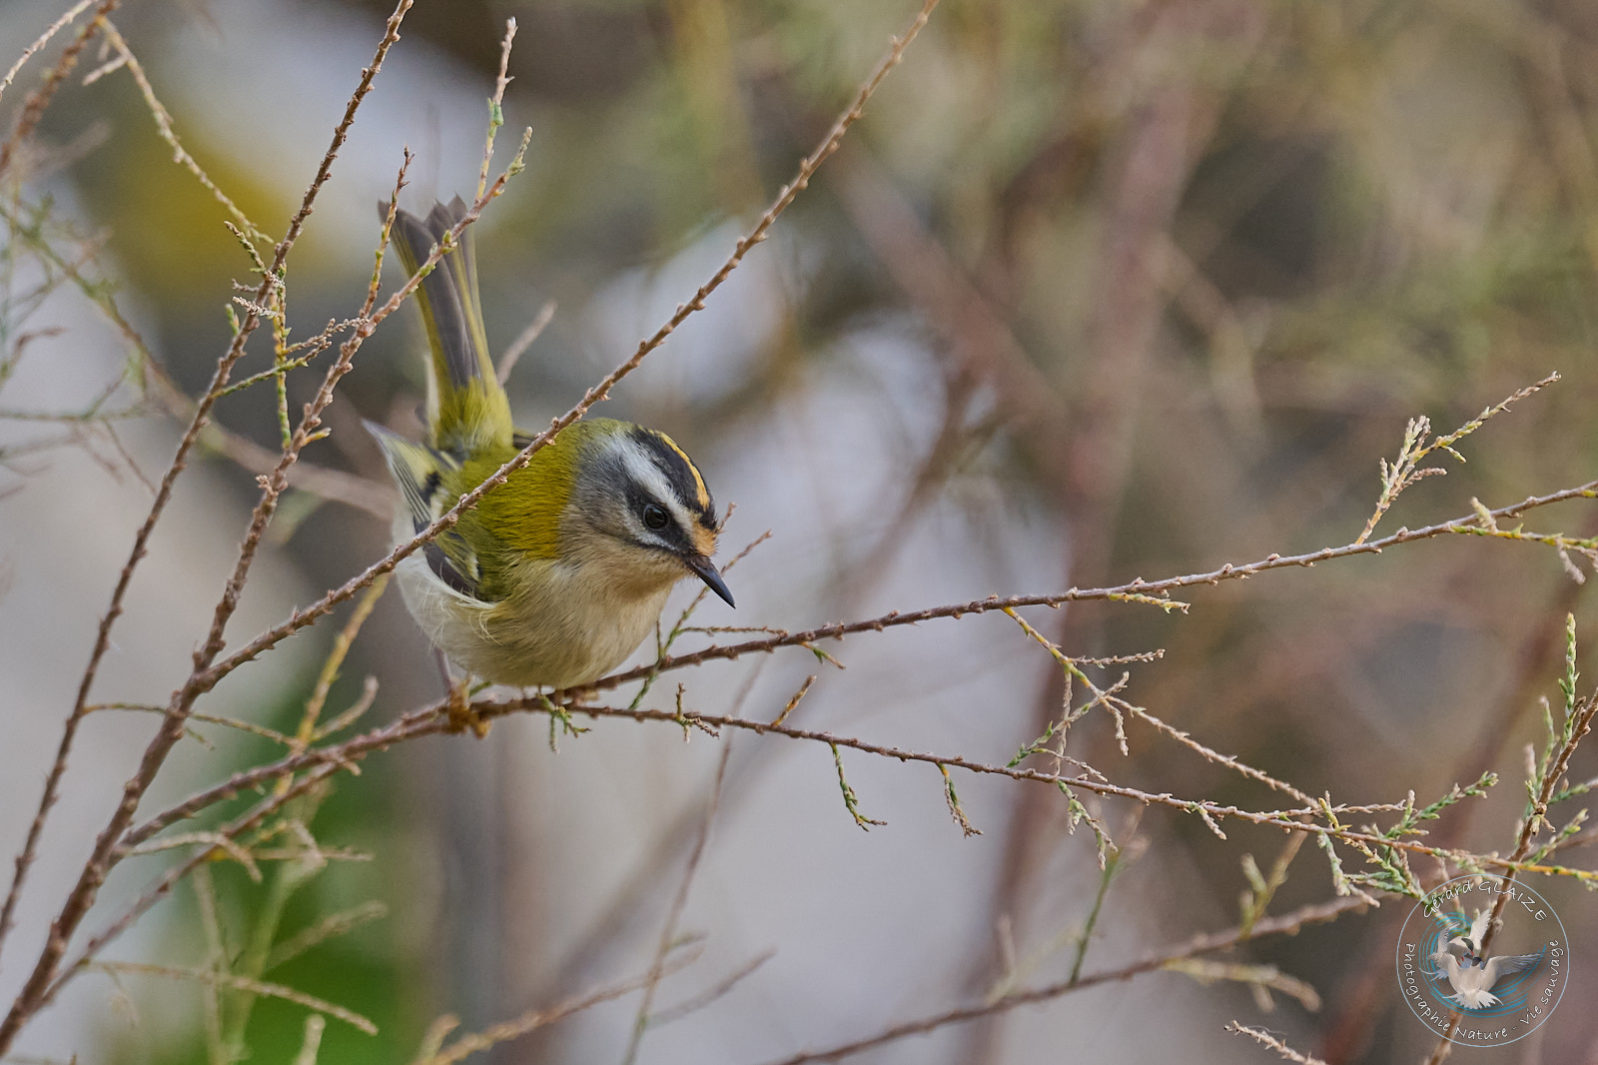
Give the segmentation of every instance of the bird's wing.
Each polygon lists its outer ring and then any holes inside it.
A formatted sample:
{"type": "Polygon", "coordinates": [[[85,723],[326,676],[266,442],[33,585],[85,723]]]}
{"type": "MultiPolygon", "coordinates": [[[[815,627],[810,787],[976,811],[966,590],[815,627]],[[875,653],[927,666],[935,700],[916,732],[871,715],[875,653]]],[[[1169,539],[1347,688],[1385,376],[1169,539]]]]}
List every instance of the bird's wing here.
{"type": "Polygon", "coordinates": [[[1540,965],[1545,955],[1541,952],[1536,954],[1515,956],[1505,955],[1497,956],[1489,960],[1485,968],[1485,986],[1492,987],[1504,979],[1534,970],[1540,965]]]}
{"type": "Polygon", "coordinates": [[[1461,966],[1458,958],[1446,952],[1440,951],[1433,955],[1433,960],[1437,962],[1437,968],[1442,976],[1446,978],[1455,991],[1459,991],[1459,978],[1461,974],[1461,966]]]}
{"type": "MultiPolygon", "coordinates": [[[[444,483],[446,475],[459,467],[448,454],[419,445],[375,423],[367,422],[366,426],[381,447],[393,478],[400,489],[405,513],[414,532],[420,533],[453,505],[458,497],[444,483]]],[[[448,530],[423,546],[423,556],[435,576],[448,587],[463,595],[479,599],[480,566],[467,541],[457,530],[448,530]]]]}
{"type": "Polygon", "coordinates": [[[1477,912],[1471,927],[1470,938],[1479,950],[1483,943],[1491,921],[1491,914],[1489,909],[1485,908],[1477,912]]]}

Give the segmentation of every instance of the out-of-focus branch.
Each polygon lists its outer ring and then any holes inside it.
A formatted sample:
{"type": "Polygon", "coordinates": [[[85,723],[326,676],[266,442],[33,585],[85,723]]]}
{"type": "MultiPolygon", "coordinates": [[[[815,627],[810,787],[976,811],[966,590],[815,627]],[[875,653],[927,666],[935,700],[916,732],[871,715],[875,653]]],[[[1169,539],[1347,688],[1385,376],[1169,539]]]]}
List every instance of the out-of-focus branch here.
{"type": "MultiPolygon", "coordinates": [[[[82,51],[93,37],[99,26],[99,20],[113,12],[120,5],[120,0],[102,0],[92,16],[78,31],[44,79],[40,86],[28,94],[12,132],[0,146],[0,174],[4,174],[12,163],[16,150],[38,125],[56,92],[74,68],[82,51]]],[[[57,28],[59,22],[21,58],[7,77],[7,83],[31,51],[40,47],[57,28]]]]}
{"type": "MultiPolygon", "coordinates": [[[[102,619],[37,813],[17,862],[6,908],[14,907],[37,847],[38,839],[55,800],[77,728],[85,713],[89,694],[134,572],[147,551],[148,542],[222,389],[261,320],[261,310],[280,281],[284,265],[344,144],[356,114],[388,52],[399,36],[399,27],[413,0],[400,0],[387,22],[372,62],[365,68],[314,176],[273,257],[232,340],[218,361],[213,377],[179,443],[114,588],[107,611],[102,619]]],[[[0,1056],[9,1050],[23,1024],[39,1008],[73,932],[87,913],[108,871],[112,851],[130,823],[139,800],[174,743],[182,734],[183,720],[181,712],[164,725],[146,751],[137,773],[126,783],[121,800],[98,839],[88,862],[53,923],[47,942],[27,981],[0,1026],[0,1056]]],[[[32,100],[11,139],[0,150],[0,171],[16,138],[26,133],[32,100]]],[[[105,0],[96,17],[110,13],[118,0],[105,0]]],[[[81,50],[91,21],[73,44],[81,50]]],[[[8,928],[0,921],[0,945],[8,928]]]]}
{"type": "Polygon", "coordinates": [[[1056,999],[1072,992],[1162,969],[1184,960],[1271,935],[1291,935],[1312,924],[1326,922],[1367,907],[1369,903],[1357,898],[1342,898],[1303,907],[1289,913],[1257,922],[1251,929],[1236,927],[1223,932],[1199,935],[1174,952],[1148,956],[1131,964],[1095,973],[1078,979],[1013,993],[994,1002],[952,1010],[895,1026],[866,1038],[820,1050],[798,1054],[769,1065],[809,1065],[816,1062],[836,1061],[913,1036],[929,1033],[940,1028],[1006,1012],[1017,1007],[1056,999]]]}
{"type": "Polygon", "coordinates": [[[0,95],[3,95],[27,61],[42,48],[62,29],[71,23],[89,7],[93,0],[80,0],[55,20],[38,38],[25,48],[0,81],[0,95]]]}
{"type": "Polygon", "coordinates": [[[1225,1027],[1226,1031],[1247,1036],[1256,1042],[1271,1049],[1284,1059],[1303,1065],[1327,1065],[1322,1059],[1310,1057],[1295,1051],[1270,1033],[1260,1028],[1243,1025],[1233,1020],[1225,1027]]]}

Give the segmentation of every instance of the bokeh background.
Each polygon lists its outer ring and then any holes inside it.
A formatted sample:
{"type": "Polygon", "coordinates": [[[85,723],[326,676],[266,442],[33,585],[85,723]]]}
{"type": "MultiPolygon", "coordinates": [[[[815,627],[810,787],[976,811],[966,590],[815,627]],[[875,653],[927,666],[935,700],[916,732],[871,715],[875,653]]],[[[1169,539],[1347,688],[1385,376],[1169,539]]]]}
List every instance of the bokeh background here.
{"type": "MultiPolygon", "coordinates": [[[[1411,416],[1424,413],[1443,431],[1555,369],[1564,379],[1464,442],[1465,463],[1408,491],[1382,527],[1413,526],[1590,480],[1598,466],[1594,314],[1598,260],[1598,9],[1575,0],[1297,3],[1286,0],[945,0],[842,148],[730,281],[601,411],[664,428],[694,455],[732,517],[727,545],[773,535],[732,573],[737,612],[712,602],[698,623],[789,627],[980,597],[1158,577],[1352,541],[1411,416]]],[[[505,18],[518,19],[502,142],[533,128],[527,167],[475,228],[490,339],[502,349],[552,300],[556,314],[511,378],[519,424],[536,428],[565,409],[705,280],[822,135],[913,7],[848,0],[418,0],[289,267],[289,324],[302,337],[358,308],[402,145],[417,155],[402,202],[415,210],[474,189],[505,18]]],[[[473,1029],[647,968],[700,827],[724,739],[609,720],[551,750],[544,718],[501,721],[487,739],[431,738],[374,757],[315,811],[318,839],[363,853],[285,892],[284,936],[356,906],[373,918],[269,974],[372,1016],[376,1038],[330,1022],[321,1061],[406,1061],[442,1013],[473,1029]]],[[[182,388],[200,390],[229,335],[224,305],[250,270],[215,201],[172,158],[126,68],[81,85],[92,50],[32,141],[21,189],[7,174],[0,434],[0,848],[19,847],[108,592],[178,430],[124,381],[112,423],[16,417],[81,409],[123,374],[129,346],[93,303],[107,293],[182,388]],[[47,265],[43,243],[107,285],[84,294],[47,265]]],[[[682,923],[704,955],[664,983],[657,1007],[686,1002],[769,951],[771,958],[718,1001],[646,1034],[640,1062],[765,1062],[1066,975],[1100,882],[1093,840],[1051,787],[955,776],[975,837],[953,824],[932,769],[843,752],[871,832],[850,820],[825,746],[740,734],[682,923]]],[[[1442,821],[1435,838],[1485,852],[1513,847],[1526,756],[1561,668],[1566,612],[1592,647],[1598,610],[1549,549],[1461,538],[1194,591],[1188,616],[1107,603],[1027,615],[1071,654],[1165,653],[1131,669],[1130,698],[1212,746],[1342,802],[1427,801],[1494,768],[1505,782],[1442,821]]],[[[1274,1059],[1221,1028],[1236,1017],[1332,1062],[1419,1061],[1433,1044],[1396,994],[1392,958],[1407,899],[1233,953],[1312,983],[1319,1008],[1278,993],[1268,1013],[1245,985],[1158,972],[887,1045],[857,1059],[874,1063],[1274,1059]]],[[[129,0],[115,18],[190,153],[260,226],[282,231],[380,34],[385,5],[353,0],[129,0]]],[[[836,670],[801,651],[683,674],[688,708],[770,719],[809,673],[818,675],[794,722],[891,745],[1003,763],[1060,709],[1060,669],[1007,618],[991,614],[848,639],[836,670]]],[[[1083,963],[1090,973],[1237,923],[1244,854],[1274,861],[1284,837],[1231,824],[1225,841],[1172,810],[1090,802],[1124,850],[1083,963]]],[[[214,452],[190,471],[133,594],[97,699],[159,702],[185,675],[254,498],[253,472],[214,452]]],[[[28,1031],[27,1055],[117,1063],[207,1061],[200,995],[190,983],[90,974],[28,1031]]],[[[379,556],[388,544],[380,494],[294,494],[229,636],[238,642],[379,556]]],[[[0,975],[8,999],[153,723],[109,712],[92,716],[0,975]]],[[[307,460],[382,485],[381,463],[358,418],[415,428],[421,331],[407,311],[366,344],[307,460]]],[[[1120,783],[1270,808],[1269,794],[1134,724],[1125,758],[1098,712],[1074,727],[1071,749],[1120,783]]],[[[1598,1061],[1588,945],[1598,945],[1595,898],[1567,881],[1536,882],[1561,911],[1576,954],[1563,1008],[1530,1041],[1474,1055],[1492,1062],[1598,1061]]],[[[331,705],[378,678],[373,723],[437,699],[441,684],[422,638],[391,596],[358,641],[331,705]]],[[[294,722],[336,626],[324,624],[235,676],[200,708],[282,728],[294,722]]],[[[592,1010],[485,1055],[495,1063],[622,1060],[637,997],[592,1010]]],[[[207,950],[193,894],[181,892],[111,951],[117,958],[196,966],[207,950]]],[[[185,743],[149,804],[273,755],[272,744],[209,728],[210,748],[185,743]]],[[[292,1060],[306,1011],[262,1000],[247,1029],[252,1062],[292,1060]]],[[[272,890],[221,864],[211,872],[235,952],[272,890]]],[[[272,447],[276,421],[269,387],[225,399],[218,418],[235,436],[272,447]]],[[[8,65],[66,4],[10,0],[0,9],[0,60],[8,65]]],[[[1274,910],[1332,896],[1325,859],[1303,847],[1274,910]]],[[[1532,514],[1531,527],[1591,536],[1598,522],[1586,503],[1532,514]]],[[[0,99],[9,124],[59,40],[0,99]]],[[[137,890],[162,859],[119,869],[107,906],[137,890]]],[[[295,410],[321,376],[311,368],[289,382],[295,410]]],[[[674,681],[645,698],[669,708],[674,681]]]]}

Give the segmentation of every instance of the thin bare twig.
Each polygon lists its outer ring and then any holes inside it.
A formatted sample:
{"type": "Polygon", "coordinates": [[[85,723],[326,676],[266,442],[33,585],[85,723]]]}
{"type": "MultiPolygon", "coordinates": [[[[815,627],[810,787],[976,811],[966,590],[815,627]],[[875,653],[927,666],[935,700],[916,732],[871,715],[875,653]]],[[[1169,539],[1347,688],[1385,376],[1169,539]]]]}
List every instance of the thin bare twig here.
{"type": "Polygon", "coordinates": [[[634,1023],[628,1046],[623,1058],[623,1065],[631,1065],[635,1062],[645,1031],[652,1022],[651,1009],[670,952],[677,936],[677,930],[693,881],[706,847],[714,819],[719,808],[722,789],[732,745],[730,741],[724,744],[700,830],[663,926],[634,1023]]]}
{"type": "Polygon", "coordinates": [[[159,976],[172,979],[187,980],[250,991],[254,994],[276,998],[295,1003],[342,1021],[369,1035],[377,1034],[377,1026],[366,1017],[330,1002],[283,985],[254,980],[229,973],[202,969],[188,969],[140,963],[118,962],[94,962],[89,967],[109,973],[130,973],[159,976]]]}
{"type": "MultiPolygon", "coordinates": [[[[1504,877],[1504,888],[1496,891],[1486,931],[1475,952],[1482,958],[1488,958],[1490,945],[1499,928],[1501,915],[1511,893],[1507,888],[1514,879],[1521,863],[1528,856],[1561,780],[1579,743],[1590,731],[1598,711],[1598,692],[1576,702],[1574,691],[1574,617],[1568,619],[1571,690],[1567,693],[1573,702],[1568,709],[1569,718],[1566,724],[1566,736],[1557,751],[1541,769],[1543,778],[1522,825],[1504,877]]],[[[1454,1044],[1452,1038],[1465,1015],[1456,1012],[1427,1060],[1427,1065],[1438,1065],[1448,1057],[1454,1044]]]]}
{"type": "Polygon", "coordinates": [[[650,1019],[651,1027],[660,1027],[673,1022],[705,1008],[727,994],[742,981],[776,955],[775,949],[769,949],[757,955],[725,977],[712,987],[680,1003],[655,1012],[650,1019]]]}
{"type": "Polygon", "coordinates": [[[479,178],[476,195],[479,200],[483,197],[487,184],[496,135],[503,122],[502,106],[504,93],[511,79],[508,73],[508,64],[518,26],[513,16],[506,20],[506,30],[502,40],[498,73],[494,91],[489,101],[490,118],[485,139],[485,147],[480,167],[479,178]]]}
{"type": "MultiPolygon", "coordinates": [[[[82,274],[81,264],[61,257],[46,241],[29,241],[30,248],[70,279],[128,343],[138,361],[138,369],[152,388],[156,401],[174,417],[186,423],[195,416],[197,404],[176,385],[137,330],[121,312],[112,294],[104,286],[82,274]]],[[[392,493],[387,486],[351,473],[299,461],[291,470],[290,486],[321,498],[360,509],[387,523],[392,514],[392,493]]],[[[253,474],[267,474],[275,467],[279,452],[267,449],[213,421],[207,421],[196,444],[200,449],[215,451],[253,474]]],[[[16,224],[7,208],[0,206],[0,216],[16,224]]],[[[221,390],[219,396],[239,387],[237,382],[221,390]]],[[[136,407],[126,413],[130,416],[145,413],[136,407]]],[[[277,368],[263,373],[267,377],[277,376],[277,368]]],[[[82,414],[74,413],[69,420],[82,421],[82,414]]],[[[337,323],[341,327],[354,328],[354,323],[337,323]]],[[[108,415],[102,411],[96,416],[103,419],[108,415]]]]}
{"type": "MultiPolygon", "coordinates": [[[[116,918],[86,943],[75,957],[59,966],[59,973],[40,995],[37,1009],[49,1004],[64,985],[137,920],[202,863],[211,860],[212,850],[202,850],[164,873],[116,918]]],[[[231,822],[219,828],[217,834],[231,839],[251,829],[288,802],[313,789],[344,765],[324,765],[300,778],[286,791],[273,793],[231,822]]]]}
{"type": "Polygon", "coordinates": [[[269,240],[238,206],[220,189],[188,151],[184,148],[175,131],[170,114],[159,100],[142,67],[122,36],[109,19],[102,16],[98,18],[99,27],[112,47],[120,54],[121,61],[133,78],[157,127],[158,136],[172,149],[174,162],[188,170],[230,215],[251,241],[264,244],[269,240]]]}
{"type": "Polygon", "coordinates": [[[27,61],[50,41],[56,33],[67,26],[89,7],[93,0],[80,0],[65,12],[25,49],[0,80],[0,95],[3,95],[27,61]]]}
{"type": "Polygon", "coordinates": [[[800,1053],[770,1065],[799,1065],[835,1061],[909,1037],[1027,1005],[1052,1000],[1072,992],[1162,969],[1185,959],[1214,952],[1267,935],[1294,934],[1306,926],[1335,919],[1346,913],[1364,908],[1369,904],[1357,898],[1343,898],[1303,907],[1281,916],[1258,922],[1251,931],[1238,928],[1198,936],[1172,953],[1148,956],[1127,965],[1091,974],[1083,978],[1012,993],[994,1002],[951,1010],[895,1026],[873,1036],[821,1050],[800,1053]]]}
{"type": "MultiPolygon", "coordinates": [[[[594,683],[599,690],[607,690],[654,673],[790,647],[937,619],[957,619],[966,615],[1036,606],[1056,607],[1067,603],[1087,601],[1138,602],[1170,609],[1185,609],[1186,605],[1164,597],[1174,590],[1249,578],[1263,572],[1292,567],[1312,567],[1318,563],[1365,554],[1378,554],[1388,548],[1444,535],[1481,535],[1480,515],[1474,514],[1413,530],[1403,528],[1384,538],[1286,556],[1274,553],[1257,561],[1241,564],[1227,563],[1217,569],[1153,581],[1138,579],[1115,587],[1075,588],[1052,594],[986,598],[914,611],[895,611],[867,620],[826,625],[777,637],[728,645],[717,645],[613,675],[594,683]]],[[[1487,512],[1496,519],[1518,516],[1530,510],[1572,499],[1598,499],[1598,480],[1540,496],[1531,496],[1515,504],[1487,512]]]]}
{"type": "Polygon", "coordinates": [[[555,300],[550,300],[545,303],[529,325],[516,338],[501,356],[497,371],[497,378],[502,384],[507,382],[515,366],[523,354],[541,335],[552,320],[557,308],[555,300]]]}
{"type": "Polygon", "coordinates": [[[120,5],[120,0],[102,0],[91,19],[81,27],[38,87],[29,93],[11,133],[0,146],[0,175],[6,172],[18,147],[35,129],[58,89],[74,68],[82,51],[93,37],[100,20],[114,11],[120,5]]]}
{"type": "MultiPolygon", "coordinates": [[[[849,749],[894,760],[963,769],[970,772],[1093,792],[1198,815],[1213,825],[1231,819],[1367,846],[1461,860],[1464,852],[1333,824],[1312,823],[1313,818],[1371,809],[1367,807],[1341,807],[1322,802],[1312,807],[1277,810],[1251,810],[1234,805],[1143,790],[1088,776],[1069,776],[975,761],[962,756],[913,751],[823,731],[774,726],[734,716],[686,715],[682,711],[577,705],[556,706],[545,697],[533,696],[519,699],[473,701],[472,708],[486,720],[512,712],[560,714],[695,726],[715,730],[734,728],[849,749]]],[[[323,776],[347,767],[372,752],[423,736],[444,732],[449,724],[445,702],[409,713],[391,724],[330,748],[318,749],[236,774],[228,781],[200,792],[129,833],[129,841],[141,840],[182,818],[264,782],[313,766],[323,776]]],[[[1598,879],[1598,873],[1535,862],[1512,861],[1491,855],[1469,856],[1484,866],[1567,875],[1586,880],[1598,879]]]]}
{"type": "MultiPolygon", "coordinates": [[[[625,995],[646,986],[652,977],[649,972],[542,1010],[531,1010],[517,1018],[491,1026],[481,1032],[460,1037],[450,1045],[416,1059],[413,1065],[448,1065],[502,1043],[521,1037],[573,1014],[625,995]]],[[[690,952],[665,967],[668,973],[677,971],[696,960],[698,952],[690,952]]]]}
{"type": "MultiPolygon", "coordinates": [[[[779,637],[711,647],[620,673],[597,682],[595,688],[608,689],[663,672],[718,659],[732,659],[792,646],[808,646],[818,641],[937,619],[951,619],[1008,608],[1082,601],[1123,601],[1137,594],[1141,601],[1158,601],[1157,595],[1177,588],[1210,585],[1281,569],[1373,553],[1451,532],[1476,521],[1475,514],[1414,531],[1402,530],[1381,539],[1293,556],[1270,555],[1256,562],[1224,565],[1214,570],[1153,581],[1138,579],[1123,585],[1094,589],[1072,589],[1053,595],[982,599],[906,612],[896,611],[870,619],[829,625],[779,637]]],[[[411,712],[387,726],[330,748],[321,748],[241,772],[182,801],[129,830],[123,845],[134,845],[220,801],[310,765],[348,761],[408,739],[438,731],[443,702],[411,712]]],[[[1598,480],[1580,486],[1529,499],[1493,512],[1496,516],[1514,516],[1531,509],[1567,499],[1598,497],[1598,480]]],[[[519,710],[544,710],[537,700],[501,702],[482,700],[472,704],[478,712],[489,716],[519,710]]],[[[787,735],[796,731],[764,726],[767,730],[787,735]]],[[[758,723],[739,721],[735,727],[756,728],[758,723]]],[[[939,758],[948,765],[960,765],[960,759],[939,758]]]]}
{"type": "MultiPolygon", "coordinates": [[[[218,362],[210,383],[178,445],[115,586],[108,609],[103,616],[39,808],[17,862],[12,887],[0,916],[0,946],[8,929],[7,919],[20,891],[57,791],[89,693],[135,570],[147,551],[148,541],[167,504],[189,454],[209,418],[216,399],[261,319],[258,308],[251,306],[218,362]]],[[[24,1022],[40,1007],[73,932],[87,913],[107,873],[115,846],[131,821],[140,798],[183,729],[181,713],[160,730],[147,749],[137,772],[125,785],[121,799],[52,926],[47,942],[31,973],[0,1026],[0,1056],[9,1050],[24,1022]]],[[[263,304],[279,281],[284,265],[346,140],[356,114],[399,33],[399,27],[414,0],[400,0],[390,16],[371,63],[363,71],[328,148],[255,293],[255,304],[263,304]]],[[[104,17],[114,9],[118,0],[104,0],[95,17],[104,17]]],[[[0,170],[4,170],[10,144],[0,148],[0,170]]],[[[88,38],[80,33],[78,49],[88,38]]]]}
{"type": "Polygon", "coordinates": [[[1382,488],[1377,504],[1355,542],[1363,542],[1368,539],[1381,519],[1403,491],[1427,477],[1446,474],[1446,468],[1421,466],[1422,462],[1436,451],[1444,451],[1463,462],[1463,457],[1451,446],[1474,432],[1496,415],[1510,410],[1513,404],[1559,381],[1561,376],[1555,372],[1530,385],[1522,388],[1498,403],[1484,409],[1474,418],[1442,437],[1429,438],[1431,423],[1425,416],[1416,417],[1408,423],[1399,454],[1392,463],[1381,459],[1382,488]]]}
{"type": "Polygon", "coordinates": [[[1225,1026],[1224,1031],[1248,1036],[1258,1043],[1271,1049],[1284,1059],[1303,1065],[1327,1065],[1323,1060],[1302,1054],[1292,1049],[1279,1039],[1264,1029],[1243,1025],[1235,1020],[1225,1026]]]}

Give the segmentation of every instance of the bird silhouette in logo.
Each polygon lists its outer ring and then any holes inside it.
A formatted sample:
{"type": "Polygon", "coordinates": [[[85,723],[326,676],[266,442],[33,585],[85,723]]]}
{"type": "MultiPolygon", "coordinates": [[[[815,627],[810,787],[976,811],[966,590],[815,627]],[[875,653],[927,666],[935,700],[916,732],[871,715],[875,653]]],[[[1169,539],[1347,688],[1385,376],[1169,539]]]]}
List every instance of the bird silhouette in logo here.
{"type": "Polygon", "coordinates": [[[1445,926],[1438,939],[1440,947],[1430,957],[1437,965],[1439,974],[1446,977],[1454,993],[1450,998],[1466,1009],[1479,1010],[1497,1005],[1502,1000],[1494,991],[1502,981],[1535,970],[1543,961],[1544,953],[1521,955],[1503,955],[1487,958],[1480,954],[1480,946],[1488,930],[1490,911],[1483,909],[1468,924],[1462,912],[1439,915],[1445,926]]]}

